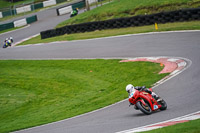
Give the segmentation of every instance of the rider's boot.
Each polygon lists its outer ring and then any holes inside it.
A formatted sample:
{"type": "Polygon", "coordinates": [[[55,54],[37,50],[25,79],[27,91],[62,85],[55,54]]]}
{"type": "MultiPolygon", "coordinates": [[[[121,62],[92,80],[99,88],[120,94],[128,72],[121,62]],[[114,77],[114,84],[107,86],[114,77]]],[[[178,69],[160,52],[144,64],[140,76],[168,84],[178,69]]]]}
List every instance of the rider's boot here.
{"type": "Polygon", "coordinates": [[[158,102],[162,100],[156,93],[152,92],[152,94],[151,94],[154,99],[158,102]]]}

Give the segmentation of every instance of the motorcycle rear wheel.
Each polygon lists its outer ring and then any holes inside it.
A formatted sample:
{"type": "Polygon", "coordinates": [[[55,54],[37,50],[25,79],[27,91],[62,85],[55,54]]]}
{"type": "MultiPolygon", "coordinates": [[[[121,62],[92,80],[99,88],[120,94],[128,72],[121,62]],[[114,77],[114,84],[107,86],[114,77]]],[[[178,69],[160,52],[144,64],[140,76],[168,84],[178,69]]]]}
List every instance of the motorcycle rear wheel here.
{"type": "Polygon", "coordinates": [[[8,47],[4,45],[3,48],[7,48],[8,47]]]}
{"type": "Polygon", "coordinates": [[[150,115],[152,112],[152,110],[148,102],[147,101],[143,101],[146,103],[146,106],[141,103],[143,102],[139,101],[136,103],[136,106],[145,114],[150,115]]]}

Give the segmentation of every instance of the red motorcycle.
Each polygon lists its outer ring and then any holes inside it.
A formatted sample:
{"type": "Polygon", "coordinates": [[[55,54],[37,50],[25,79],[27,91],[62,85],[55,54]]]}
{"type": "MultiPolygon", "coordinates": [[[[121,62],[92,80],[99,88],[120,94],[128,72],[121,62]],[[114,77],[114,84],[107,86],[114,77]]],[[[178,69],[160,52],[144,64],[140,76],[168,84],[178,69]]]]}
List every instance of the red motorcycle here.
{"type": "MultiPolygon", "coordinates": [[[[153,98],[152,95],[142,90],[138,90],[134,89],[131,93],[129,97],[129,100],[130,104],[135,105],[135,109],[138,110],[138,109],[140,110],[145,114],[149,115],[153,112],[151,111],[155,111],[159,109],[161,110],[165,110],[167,109],[167,105],[165,101],[162,99],[158,101],[153,98]]],[[[150,88],[149,89],[152,93],[152,88],[150,88]]]]}

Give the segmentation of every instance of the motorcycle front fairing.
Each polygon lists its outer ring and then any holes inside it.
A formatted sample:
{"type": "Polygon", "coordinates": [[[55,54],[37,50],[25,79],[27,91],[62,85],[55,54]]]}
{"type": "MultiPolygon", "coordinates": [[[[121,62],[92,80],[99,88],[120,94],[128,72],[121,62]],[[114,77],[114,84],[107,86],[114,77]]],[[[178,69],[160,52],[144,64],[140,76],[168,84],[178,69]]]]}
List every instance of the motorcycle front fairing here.
{"type": "Polygon", "coordinates": [[[135,105],[139,95],[139,91],[138,90],[134,90],[130,93],[129,98],[129,102],[134,105],[135,105]]]}
{"type": "MultiPolygon", "coordinates": [[[[134,105],[136,104],[136,102],[140,101],[142,104],[146,106],[146,104],[144,100],[145,100],[149,103],[152,110],[154,111],[160,108],[161,108],[161,104],[160,106],[155,99],[151,96],[152,95],[148,93],[143,91],[141,92],[137,90],[135,90],[132,92],[131,93],[129,97],[129,102],[134,105]]],[[[152,89],[151,90],[152,92],[152,89]]]]}

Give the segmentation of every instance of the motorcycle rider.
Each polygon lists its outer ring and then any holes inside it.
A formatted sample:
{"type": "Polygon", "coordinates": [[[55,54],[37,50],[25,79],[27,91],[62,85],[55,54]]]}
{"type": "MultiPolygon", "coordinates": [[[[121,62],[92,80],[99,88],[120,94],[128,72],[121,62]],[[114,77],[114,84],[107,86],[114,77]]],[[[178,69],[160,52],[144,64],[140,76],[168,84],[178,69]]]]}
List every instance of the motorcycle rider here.
{"type": "Polygon", "coordinates": [[[11,45],[13,42],[13,38],[11,36],[10,38],[6,38],[5,43],[6,46],[11,46],[11,45]]]}
{"type": "Polygon", "coordinates": [[[10,39],[11,43],[13,43],[13,37],[8,38],[10,39]]]}
{"type": "Polygon", "coordinates": [[[9,38],[7,38],[5,39],[3,48],[5,48],[9,46],[11,46],[11,45],[13,42],[13,38],[11,37],[9,38]]]}
{"type": "Polygon", "coordinates": [[[144,86],[141,87],[139,86],[134,87],[132,84],[129,84],[126,86],[126,90],[129,94],[130,97],[131,92],[135,89],[140,91],[144,91],[152,95],[153,98],[158,101],[161,100],[159,96],[155,93],[151,91],[147,88],[144,86]]]}
{"type": "Polygon", "coordinates": [[[78,13],[78,8],[74,9],[71,13],[71,17],[77,15],[78,13]]]}

